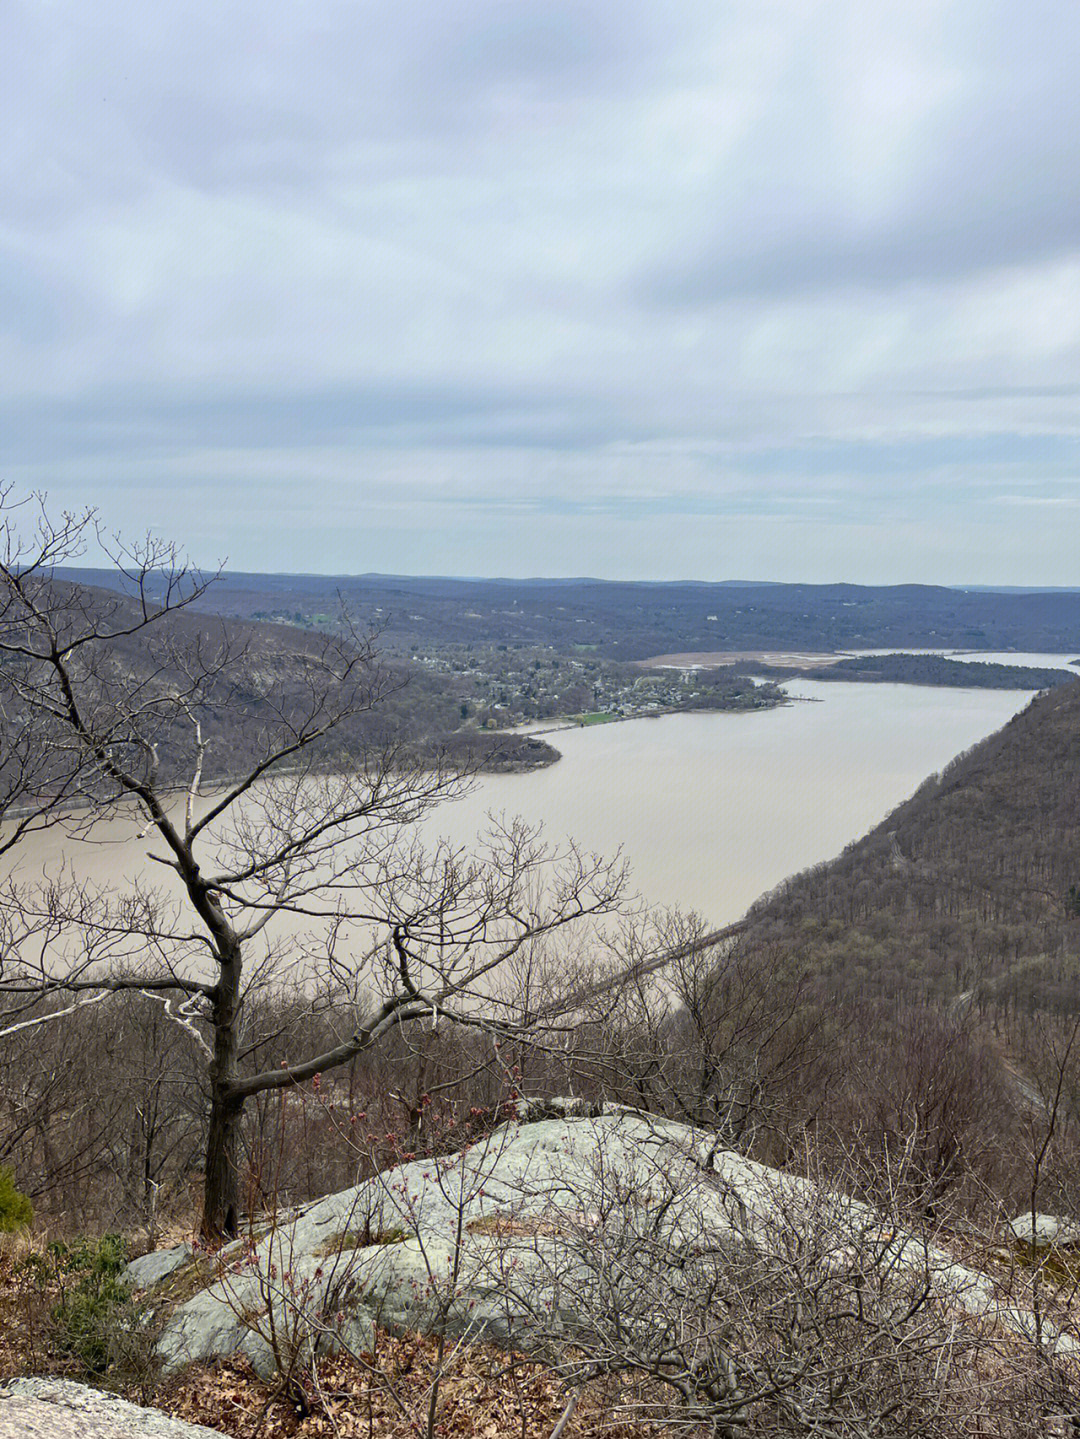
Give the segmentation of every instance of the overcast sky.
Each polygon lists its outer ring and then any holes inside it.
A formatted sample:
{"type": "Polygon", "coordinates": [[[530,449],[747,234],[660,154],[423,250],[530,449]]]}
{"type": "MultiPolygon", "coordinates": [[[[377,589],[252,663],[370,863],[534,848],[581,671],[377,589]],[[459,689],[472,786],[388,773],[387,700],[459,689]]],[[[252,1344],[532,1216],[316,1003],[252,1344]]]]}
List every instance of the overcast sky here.
{"type": "Polygon", "coordinates": [[[1075,0],[297,0],[4,0],[0,16],[0,474],[19,489],[45,487],[56,504],[97,503],[110,526],[177,538],[199,562],[254,570],[1080,584],[1080,8],[1075,0]]]}

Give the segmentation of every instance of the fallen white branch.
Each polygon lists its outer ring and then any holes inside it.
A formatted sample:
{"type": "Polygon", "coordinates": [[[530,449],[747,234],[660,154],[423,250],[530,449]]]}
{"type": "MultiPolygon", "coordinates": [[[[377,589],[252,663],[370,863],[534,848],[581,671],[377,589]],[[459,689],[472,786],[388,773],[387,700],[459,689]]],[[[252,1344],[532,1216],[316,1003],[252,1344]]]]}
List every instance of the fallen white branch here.
{"type": "Polygon", "coordinates": [[[55,1020],[68,1015],[83,1007],[98,1003],[109,997],[115,991],[107,989],[100,993],[76,1000],[66,1008],[54,1011],[28,1020],[24,1020],[0,1030],[0,1038],[5,1037],[20,1031],[55,1020]]]}

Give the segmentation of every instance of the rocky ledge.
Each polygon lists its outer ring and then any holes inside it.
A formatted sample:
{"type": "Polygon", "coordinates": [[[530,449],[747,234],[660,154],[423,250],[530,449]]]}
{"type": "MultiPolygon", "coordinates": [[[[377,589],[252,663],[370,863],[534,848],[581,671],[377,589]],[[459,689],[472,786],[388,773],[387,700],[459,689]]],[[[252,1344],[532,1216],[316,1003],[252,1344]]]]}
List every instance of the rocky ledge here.
{"type": "Polygon", "coordinates": [[[170,1418],[159,1411],[132,1404],[114,1395],[95,1390],[66,1379],[25,1378],[12,1380],[0,1388],[0,1439],[221,1439],[220,1431],[170,1418]]]}
{"type": "MultiPolygon", "coordinates": [[[[316,1203],[212,1256],[181,1252],[151,1256],[129,1267],[128,1278],[148,1290],[164,1322],[158,1350],[167,1369],[239,1351],[264,1375],[332,1349],[369,1352],[375,1324],[395,1332],[436,1330],[543,1352],[586,1332],[616,1300],[620,1320],[648,1332],[669,1287],[692,1283],[696,1268],[715,1279],[718,1264],[737,1272],[741,1256],[798,1257],[824,1275],[873,1273],[882,1284],[928,1283],[947,1308],[1031,1337],[1031,1314],[992,1275],[963,1266],[945,1246],[896,1228],[866,1204],[720,1148],[714,1134],[617,1106],[546,1100],[523,1102],[523,1116],[452,1156],[411,1162],[316,1203]]],[[[1039,1342],[1075,1350],[1075,1342],[1044,1321],[1039,1342]]]]}

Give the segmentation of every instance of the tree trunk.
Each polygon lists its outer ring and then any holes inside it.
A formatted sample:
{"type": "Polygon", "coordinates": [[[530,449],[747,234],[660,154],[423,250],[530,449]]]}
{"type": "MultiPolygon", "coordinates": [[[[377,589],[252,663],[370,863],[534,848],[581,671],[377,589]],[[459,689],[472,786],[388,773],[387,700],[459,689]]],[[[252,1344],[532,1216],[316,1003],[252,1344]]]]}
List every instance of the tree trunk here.
{"type": "Polygon", "coordinates": [[[211,1241],[237,1237],[240,1206],[239,1159],[239,1137],[243,1101],[221,1092],[216,1087],[212,1098],[206,1150],[203,1215],[201,1225],[202,1238],[211,1241]]]}
{"type": "Polygon", "coordinates": [[[218,949],[219,977],[212,1006],[213,1056],[210,1066],[211,1104],[206,1149],[204,1201],[201,1234],[210,1242],[236,1237],[238,1231],[240,1204],[239,1138],[244,1099],[235,1091],[238,1069],[241,967],[239,947],[233,939],[225,953],[218,949]]]}

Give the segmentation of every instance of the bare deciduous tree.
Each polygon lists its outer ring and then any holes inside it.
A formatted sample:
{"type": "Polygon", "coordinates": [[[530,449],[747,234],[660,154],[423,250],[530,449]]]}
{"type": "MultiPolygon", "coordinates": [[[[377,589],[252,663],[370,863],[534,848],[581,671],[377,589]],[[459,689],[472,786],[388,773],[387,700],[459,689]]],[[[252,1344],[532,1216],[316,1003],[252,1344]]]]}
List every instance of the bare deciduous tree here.
{"type": "Polygon", "coordinates": [[[630,945],[622,935],[613,967],[620,983],[598,985],[599,998],[610,997],[592,1066],[606,1094],[621,1101],[712,1130],[719,1144],[765,1153],[784,1152],[783,1133],[790,1113],[802,1109],[830,1039],[819,1010],[809,1003],[797,964],[789,954],[747,952],[739,942],[740,924],[708,935],[695,916],[663,915],[633,932],[630,945]]]}
{"type": "Polygon", "coordinates": [[[496,822],[471,854],[424,831],[432,807],[463,792],[462,772],[411,752],[378,725],[379,705],[401,682],[380,663],[372,638],[342,622],[333,634],[316,638],[238,630],[192,611],[210,581],[184,564],[174,547],[151,540],[126,548],[102,535],[92,511],[53,520],[40,502],[27,538],[24,511],[4,494],[0,568],[0,718],[5,730],[0,796],[6,821],[0,845],[12,866],[0,897],[4,944],[0,991],[10,1005],[4,1032],[24,1031],[120,993],[139,993],[177,1025],[204,1055],[209,1095],[202,1230],[211,1237],[235,1232],[239,1199],[239,1135],[244,1105],[254,1095],[298,1084],[350,1060],[404,1025],[452,1023],[515,1030],[520,1018],[491,988],[494,973],[540,938],[618,911],[624,903],[624,869],[569,845],[557,849],[522,822],[496,822]],[[147,841],[145,864],[122,878],[94,883],[74,862],[46,880],[20,872],[18,844],[33,830],[55,823],[85,845],[115,836],[118,823],[147,841]],[[247,1002],[256,984],[292,980],[336,1021],[336,1042],[317,1053],[295,1054],[289,1032],[278,1035],[273,1066],[256,1063],[268,1044],[247,1030],[247,1002]],[[97,544],[112,566],[118,592],[102,592],[53,573],[97,544]]]}

